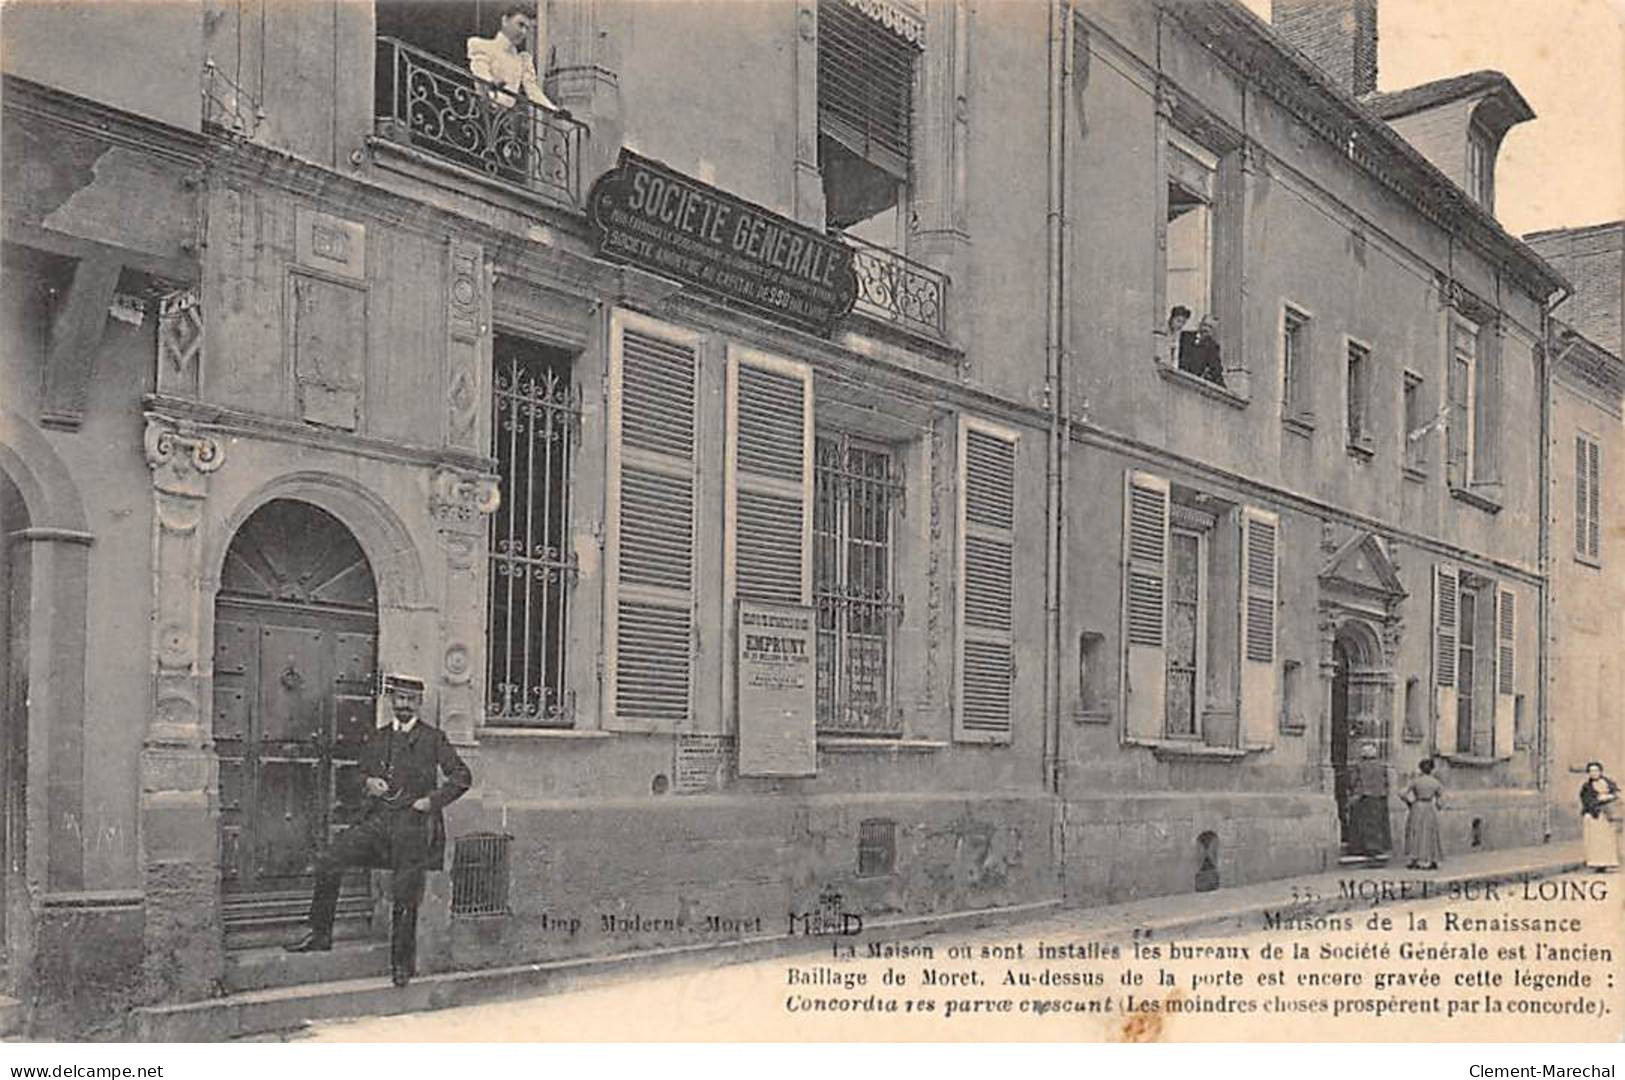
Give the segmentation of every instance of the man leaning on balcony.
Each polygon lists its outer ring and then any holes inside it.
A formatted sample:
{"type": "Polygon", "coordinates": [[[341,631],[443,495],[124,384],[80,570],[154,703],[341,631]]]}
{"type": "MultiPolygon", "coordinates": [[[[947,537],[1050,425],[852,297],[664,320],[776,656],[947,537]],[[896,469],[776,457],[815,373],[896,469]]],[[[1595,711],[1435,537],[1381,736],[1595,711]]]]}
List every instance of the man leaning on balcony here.
{"type": "Polygon", "coordinates": [[[502,9],[499,32],[491,38],[470,37],[467,41],[467,52],[470,71],[478,78],[501,88],[488,90],[493,101],[506,107],[515,105],[515,97],[502,91],[522,91],[531,102],[554,112],[563,112],[546,95],[539,83],[533,58],[526,48],[534,19],[529,8],[520,4],[510,4],[502,9]]]}

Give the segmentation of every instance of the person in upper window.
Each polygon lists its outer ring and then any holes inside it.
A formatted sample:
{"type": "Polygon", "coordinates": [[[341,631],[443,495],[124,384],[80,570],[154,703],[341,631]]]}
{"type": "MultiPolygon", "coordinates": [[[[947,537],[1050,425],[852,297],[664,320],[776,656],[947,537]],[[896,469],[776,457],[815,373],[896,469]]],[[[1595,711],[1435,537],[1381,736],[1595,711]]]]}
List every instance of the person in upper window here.
{"type": "Polygon", "coordinates": [[[477,78],[502,88],[488,91],[493,100],[504,106],[516,104],[513,95],[502,91],[523,92],[529,101],[550,110],[563,112],[547,97],[538,80],[535,62],[527,48],[534,21],[530,8],[517,4],[510,4],[502,9],[499,33],[490,38],[471,37],[467,40],[468,68],[477,78]]]}
{"type": "Polygon", "coordinates": [[[1219,343],[1217,337],[1217,318],[1211,315],[1203,315],[1196,331],[1183,331],[1179,336],[1178,368],[1223,387],[1224,382],[1219,343]]]}
{"type": "Polygon", "coordinates": [[[1176,305],[1170,309],[1167,322],[1168,340],[1168,348],[1171,361],[1177,366],[1184,328],[1191,316],[1191,310],[1183,305],[1176,305]]]}

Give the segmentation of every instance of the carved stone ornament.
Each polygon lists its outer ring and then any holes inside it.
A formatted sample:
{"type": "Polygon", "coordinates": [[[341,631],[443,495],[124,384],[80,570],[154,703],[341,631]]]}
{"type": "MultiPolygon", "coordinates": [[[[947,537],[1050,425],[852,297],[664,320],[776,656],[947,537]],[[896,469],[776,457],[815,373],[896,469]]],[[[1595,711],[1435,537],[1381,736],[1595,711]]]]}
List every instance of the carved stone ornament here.
{"type": "Polygon", "coordinates": [[[162,491],[201,497],[203,478],[220,468],[224,462],[224,448],[218,440],[190,423],[148,413],[144,440],[146,460],[154,476],[154,485],[162,491]]]}
{"type": "Polygon", "coordinates": [[[459,472],[450,468],[443,467],[436,470],[431,482],[430,509],[436,520],[446,523],[472,523],[481,516],[493,513],[500,506],[501,496],[497,480],[494,476],[459,472]]]}

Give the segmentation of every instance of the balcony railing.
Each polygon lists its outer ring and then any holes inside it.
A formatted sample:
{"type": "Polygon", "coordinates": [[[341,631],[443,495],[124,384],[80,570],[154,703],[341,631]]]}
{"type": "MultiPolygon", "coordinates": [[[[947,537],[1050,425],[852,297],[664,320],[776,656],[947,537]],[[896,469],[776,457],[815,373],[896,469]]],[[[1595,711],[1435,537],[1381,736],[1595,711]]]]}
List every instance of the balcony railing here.
{"type": "Polygon", "coordinates": [[[945,311],[949,278],[935,269],[912,261],[895,252],[843,234],[842,239],[854,252],[854,266],[858,284],[855,309],[884,321],[940,339],[946,339],[945,311]]]}
{"type": "Polygon", "coordinates": [[[376,128],[378,135],[566,205],[581,205],[581,148],[585,125],[476,78],[471,72],[397,39],[382,37],[377,40],[376,128]]]}

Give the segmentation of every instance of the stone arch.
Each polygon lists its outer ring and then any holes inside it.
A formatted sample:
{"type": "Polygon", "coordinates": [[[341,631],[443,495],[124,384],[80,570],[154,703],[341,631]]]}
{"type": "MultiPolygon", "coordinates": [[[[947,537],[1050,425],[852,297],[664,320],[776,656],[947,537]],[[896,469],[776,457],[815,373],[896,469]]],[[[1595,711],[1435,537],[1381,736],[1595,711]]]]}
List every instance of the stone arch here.
{"type": "Polygon", "coordinates": [[[304,471],[277,476],[240,501],[225,519],[221,529],[212,531],[204,557],[206,600],[211,600],[218,589],[229,543],[253,513],[276,498],[307,502],[331,514],[355,536],[370,564],[376,582],[379,608],[419,608],[426,603],[423,559],[410,531],[392,507],[369,488],[350,478],[319,471],[304,471]]]}
{"type": "Polygon", "coordinates": [[[0,407],[0,468],[17,488],[28,510],[31,528],[88,533],[87,520],[80,495],[70,471],[41,432],[31,423],[9,408],[0,407]]]}
{"type": "Polygon", "coordinates": [[[1338,625],[1335,639],[1344,649],[1353,671],[1364,673],[1385,670],[1387,662],[1379,635],[1368,621],[1356,617],[1348,617],[1338,625]]]}
{"type": "Polygon", "coordinates": [[[0,688],[14,741],[0,756],[8,772],[6,817],[21,817],[4,825],[20,849],[5,853],[6,884],[0,895],[9,915],[1,921],[10,957],[4,989],[22,990],[34,974],[34,899],[47,892],[83,889],[83,841],[80,826],[84,806],[83,739],[91,535],[79,490],[70,471],[42,432],[18,412],[0,406],[0,500],[8,504],[0,530],[0,584],[15,596],[16,604],[0,603],[0,634],[8,639],[0,652],[0,688]],[[13,888],[30,898],[10,894],[13,888]]]}

